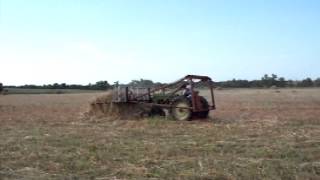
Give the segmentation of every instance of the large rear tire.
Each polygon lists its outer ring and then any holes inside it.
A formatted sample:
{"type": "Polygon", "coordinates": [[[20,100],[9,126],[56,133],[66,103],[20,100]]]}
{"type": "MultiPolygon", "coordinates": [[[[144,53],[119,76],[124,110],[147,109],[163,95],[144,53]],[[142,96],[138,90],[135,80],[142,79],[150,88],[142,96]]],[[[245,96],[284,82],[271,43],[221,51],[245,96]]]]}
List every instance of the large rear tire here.
{"type": "Polygon", "coordinates": [[[191,109],[187,109],[191,107],[191,103],[189,99],[188,99],[184,96],[179,96],[172,104],[171,113],[175,120],[181,121],[190,120],[192,115],[192,113],[191,109]],[[181,107],[183,108],[178,108],[181,107]]]}
{"type": "Polygon", "coordinates": [[[203,110],[205,111],[197,112],[196,116],[202,119],[204,119],[208,117],[209,113],[209,106],[208,102],[204,97],[200,96],[201,108],[201,109],[205,109],[203,110]]]}

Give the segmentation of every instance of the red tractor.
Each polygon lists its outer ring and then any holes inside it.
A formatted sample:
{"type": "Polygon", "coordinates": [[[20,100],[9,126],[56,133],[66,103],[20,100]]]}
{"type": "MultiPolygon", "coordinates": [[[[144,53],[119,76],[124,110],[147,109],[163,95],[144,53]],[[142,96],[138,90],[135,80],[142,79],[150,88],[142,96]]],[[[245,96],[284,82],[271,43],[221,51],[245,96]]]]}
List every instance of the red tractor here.
{"type": "Polygon", "coordinates": [[[210,77],[205,76],[191,75],[187,75],[179,80],[161,87],[153,88],[136,87],[120,86],[116,86],[113,92],[113,103],[135,103],[151,107],[149,112],[152,113],[165,114],[162,112],[167,112],[171,115],[177,120],[190,120],[194,117],[203,118],[207,118],[210,110],[215,110],[215,104],[213,88],[213,83],[210,77]],[[204,92],[204,90],[209,90],[206,94],[206,98],[200,95],[200,92],[204,92]],[[210,104],[208,100],[212,102],[210,104]]]}

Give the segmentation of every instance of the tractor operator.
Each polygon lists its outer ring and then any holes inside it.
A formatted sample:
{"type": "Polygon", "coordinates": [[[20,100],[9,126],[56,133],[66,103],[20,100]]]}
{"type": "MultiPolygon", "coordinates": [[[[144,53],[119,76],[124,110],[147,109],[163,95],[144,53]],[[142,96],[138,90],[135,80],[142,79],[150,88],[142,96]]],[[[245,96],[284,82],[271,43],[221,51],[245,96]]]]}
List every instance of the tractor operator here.
{"type": "Polygon", "coordinates": [[[191,85],[187,85],[182,88],[184,88],[183,93],[183,95],[187,97],[188,98],[190,98],[192,94],[191,89],[191,85]]]}

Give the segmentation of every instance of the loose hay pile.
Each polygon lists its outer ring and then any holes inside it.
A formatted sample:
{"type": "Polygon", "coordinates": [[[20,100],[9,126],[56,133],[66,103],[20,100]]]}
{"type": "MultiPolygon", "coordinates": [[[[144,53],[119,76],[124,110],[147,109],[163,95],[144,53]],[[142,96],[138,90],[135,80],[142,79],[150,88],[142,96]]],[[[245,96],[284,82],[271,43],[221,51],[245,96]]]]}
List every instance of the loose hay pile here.
{"type": "Polygon", "coordinates": [[[93,100],[90,103],[90,105],[88,113],[89,116],[109,118],[110,119],[138,119],[147,115],[149,111],[149,108],[138,104],[132,103],[112,103],[112,92],[109,91],[104,94],[97,97],[93,100]]]}

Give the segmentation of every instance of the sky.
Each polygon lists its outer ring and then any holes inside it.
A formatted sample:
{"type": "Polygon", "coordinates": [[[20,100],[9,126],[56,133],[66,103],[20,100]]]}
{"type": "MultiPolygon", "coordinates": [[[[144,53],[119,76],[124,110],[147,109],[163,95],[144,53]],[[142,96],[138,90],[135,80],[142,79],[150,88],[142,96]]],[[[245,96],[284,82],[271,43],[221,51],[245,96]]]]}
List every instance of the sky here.
{"type": "Polygon", "coordinates": [[[116,81],[127,83],[134,79],[144,78],[159,82],[170,82],[188,74],[208,75],[217,81],[233,79],[259,79],[265,74],[275,73],[279,76],[291,79],[315,78],[320,77],[320,1],[316,0],[27,0],[0,0],[0,82],[9,85],[65,83],[70,84],[84,84],[93,83],[100,80],[108,80],[111,84],[116,81]]]}

